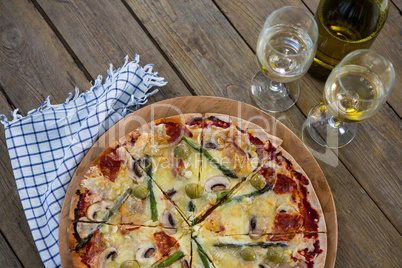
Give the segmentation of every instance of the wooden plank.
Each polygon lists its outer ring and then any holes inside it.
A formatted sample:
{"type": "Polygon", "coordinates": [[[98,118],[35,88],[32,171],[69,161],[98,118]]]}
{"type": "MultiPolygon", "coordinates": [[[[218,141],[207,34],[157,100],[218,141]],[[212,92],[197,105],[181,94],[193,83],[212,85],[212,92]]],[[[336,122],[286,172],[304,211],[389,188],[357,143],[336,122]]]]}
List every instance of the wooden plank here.
{"type": "MultiPolygon", "coordinates": [[[[357,179],[400,232],[402,231],[402,197],[398,188],[399,180],[398,174],[402,174],[402,167],[392,159],[400,159],[402,148],[402,139],[401,135],[394,135],[401,131],[401,122],[399,117],[388,105],[384,105],[382,109],[372,119],[360,124],[360,130],[355,140],[347,147],[340,150],[339,155],[340,159],[357,179]],[[384,182],[378,188],[378,178],[384,182]],[[389,150],[383,150],[384,146],[389,150]],[[385,124],[387,128],[383,127],[385,124]],[[370,165],[363,164],[370,163],[370,165]],[[395,205],[390,206],[391,203],[395,205]]],[[[231,21],[245,40],[252,46],[258,38],[259,32],[244,29],[256,27],[252,23],[246,27],[251,15],[255,21],[258,19],[256,14],[269,13],[281,6],[298,4],[293,1],[289,1],[275,2],[275,5],[271,4],[267,4],[261,0],[249,1],[250,5],[237,5],[233,1],[223,0],[217,0],[218,5],[231,21]]],[[[308,74],[300,80],[301,90],[301,95],[297,105],[306,116],[312,107],[322,101],[322,91],[325,82],[317,81],[308,74]]],[[[261,26],[265,20],[265,15],[258,18],[261,26]]]]}
{"type": "Polygon", "coordinates": [[[402,7],[402,0],[391,0],[392,3],[396,6],[400,13],[400,15],[402,15],[402,11],[401,13],[402,7]]]}
{"type": "Polygon", "coordinates": [[[2,31],[2,45],[0,48],[0,78],[1,84],[12,103],[24,113],[39,106],[50,94],[52,103],[57,103],[64,102],[67,97],[69,92],[74,92],[74,86],[86,87],[90,84],[83,73],[79,70],[71,57],[64,48],[56,36],[48,26],[32,4],[25,0],[13,2],[9,1],[2,1],[0,4],[0,23],[2,31]]]}
{"type": "MultiPolygon", "coordinates": [[[[0,125],[0,152],[1,150],[0,159],[0,217],[1,221],[0,228],[5,237],[0,237],[0,244],[4,244],[1,240],[8,240],[15,253],[10,253],[10,258],[16,254],[25,267],[43,267],[40,257],[35,245],[21,204],[12,170],[5,139],[4,128],[0,125]]],[[[12,110],[3,94],[0,93],[0,114],[8,113],[9,110],[12,110]]],[[[4,264],[8,262],[2,260],[2,256],[9,256],[1,254],[6,251],[0,250],[0,263],[4,264]]],[[[12,266],[3,266],[6,267],[14,267],[12,266]]],[[[15,261],[11,261],[10,265],[15,261]]]]}
{"type": "MultiPolygon", "coordinates": [[[[248,92],[249,82],[254,73],[258,70],[253,52],[243,40],[245,33],[240,37],[216,6],[207,0],[188,3],[174,0],[153,2],[144,1],[128,1],[128,3],[163,50],[197,94],[227,96],[231,98],[251,103],[248,92]]],[[[399,237],[396,231],[383,214],[355,180],[346,167],[339,163],[335,154],[329,150],[324,158],[337,168],[330,168],[323,164],[324,173],[332,180],[331,186],[335,193],[341,210],[340,214],[343,224],[340,228],[344,236],[339,246],[343,252],[340,256],[340,262],[351,267],[372,266],[382,266],[384,260],[388,260],[393,266],[401,260],[395,259],[401,249],[399,237]],[[375,246],[381,253],[374,253],[370,258],[366,259],[351,257],[353,253],[361,257],[360,249],[368,249],[375,246]],[[348,240],[347,235],[352,235],[356,240],[348,240]],[[354,215],[349,215],[351,211],[357,211],[354,215]],[[345,185],[351,189],[344,190],[345,185]]],[[[275,116],[301,138],[305,117],[296,107],[275,116]]],[[[252,16],[261,11],[263,6],[256,5],[260,10],[249,13],[249,21],[253,21],[252,16]]],[[[216,1],[222,10],[232,3],[216,1]]],[[[313,144],[313,150],[319,151],[318,145],[313,144]]],[[[241,10],[242,14],[246,14],[249,10],[241,10]]],[[[253,27],[245,27],[251,31],[253,27]]]]}
{"type": "Polygon", "coordinates": [[[192,95],[186,87],[173,69],[155,45],[153,41],[145,32],[122,2],[118,1],[97,0],[81,1],[63,1],[37,0],[41,7],[82,63],[91,76],[95,78],[100,74],[106,77],[106,70],[111,62],[116,69],[123,64],[125,55],[129,55],[132,61],[136,53],[140,55],[140,65],[144,66],[150,63],[154,64],[154,70],[159,76],[164,77],[168,84],[159,90],[161,91],[150,98],[150,103],[169,98],[181,96],[192,95]]]}
{"type": "MultiPolygon", "coordinates": [[[[402,105],[400,105],[402,101],[402,91],[398,89],[402,88],[402,77],[397,74],[402,74],[402,57],[400,52],[402,48],[401,39],[402,41],[402,14],[394,4],[390,3],[387,20],[381,31],[370,48],[379,52],[391,61],[395,67],[396,78],[394,87],[387,100],[387,101],[399,116],[402,117],[402,105]]],[[[303,0],[303,1],[311,11],[315,13],[319,4],[319,0],[303,0]]]]}
{"type": "Polygon", "coordinates": [[[143,1],[128,1],[128,3],[170,60],[198,95],[217,95],[229,97],[237,100],[250,101],[250,98],[243,98],[248,95],[248,88],[247,84],[251,77],[250,73],[257,72],[258,68],[255,62],[246,60],[242,63],[243,73],[233,74],[232,69],[241,65],[237,57],[229,57],[234,50],[238,57],[243,57],[247,59],[250,55],[248,46],[238,38],[231,40],[232,36],[236,36],[236,32],[227,22],[223,16],[215,16],[220,13],[212,2],[204,1],[195,3],[193,8],[188,4],[175,1],[157,1],[150,3],[143,1]],[[210,31],[220,31],[219,35],[211,36],[210,31]],[[198,11],[193,9],[195,8],[203,8],[198,11]],[[210,8],[214,12],[207,12],[210,8]],[[201,12],[200,14],[193,12],[201,12]]]}
{"type": "MultiPolygon", "coordinates": [[[[3,0],[0,4],[0,22],[2,42],[0,48],[0,78],[2,91],[7,93],[8,102],[2,94],[0,98],[0,114],[8,114],[12,108],[9,103],[14,107],[18,107],[23,114],[32,109],[39,107],[49,94],[53,103],[64,102],[70,92],[74,92],[74,86],[86,87],[90,84],[53,32],[33,5],[27,1],[8,2],[3,0]]],[[[7,152],[0,155],[0,174],[1,180],[0,194],[2,202],[0,206],[1,230],[10,244],[24,267],[43,267],[24,214],[17,191],[8,155],[7,152]]],[[[0,127],[0,146],[2,153],[7,151],[4,135],[4,129],[0,127]]]]}
{"type": "Polygon", "coordinates": [[[10,248],[4,236],[0,232],[0,262],[2,265],[2,267],[23,267],[14,253],[10,248]]]}

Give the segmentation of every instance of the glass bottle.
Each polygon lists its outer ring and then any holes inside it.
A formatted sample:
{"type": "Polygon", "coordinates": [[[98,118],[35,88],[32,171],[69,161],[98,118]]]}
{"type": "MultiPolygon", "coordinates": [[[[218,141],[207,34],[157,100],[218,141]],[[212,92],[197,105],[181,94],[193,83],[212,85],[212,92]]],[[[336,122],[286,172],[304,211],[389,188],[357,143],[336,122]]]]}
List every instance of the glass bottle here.
{"type": "Polygon", "coordinates": [[[386,20],[389,4],[389,0],[321,0],[316,11],[315,16],[319,31],[319,36],[317,46],[317,50],[313,64],[309,71],[310,73],[318,78],[326,79],[333,68],[348,54],[353,51],[360,49],[366,49],[370,47],[382,28],[386,20]]]}

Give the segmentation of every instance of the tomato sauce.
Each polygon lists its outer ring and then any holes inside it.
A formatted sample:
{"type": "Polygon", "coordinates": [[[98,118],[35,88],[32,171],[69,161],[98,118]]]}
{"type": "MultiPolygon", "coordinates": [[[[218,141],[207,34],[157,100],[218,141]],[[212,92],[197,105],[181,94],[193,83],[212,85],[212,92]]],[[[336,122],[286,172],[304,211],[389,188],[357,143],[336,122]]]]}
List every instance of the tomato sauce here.
{"type": "Polygon", "coordinates": [[[292,240],[295,236],[297,234],[293,233],[287,233],[289,234],[284,234],[270,235],[267,237],[267,241],[272,242],[288,242],[292,240]]]}
{"type": "Polygon", "coordinates": [[[116,152],[117,148],[113,148],[115,149],[111,149],[110,153],[102,155],[100,161],[99,166],[103,176],[113,182],[114,182],[122,164],[124,161],[120,159],[116,156],[116,152]]]}
{"type": "Polygon", "coordinates": [[[204,120],[204,127],[213,126],[220,127],[225,129],[230,127],[231,125],[231,123],[230,122],[226,122],[216,117],[212,116],[204,120]]]}
{"type": "Polygon", "coordinates": [[[296,232],[302,227],[303,223],[303,219],[301,215],[299,214],[279,213],[275,216],[273,231],[277,233],[294,232],[296,232]]]}
{"type": "Polygon", "coordinates": [[[318,230],[319,213],[313,208],[307,198],[308,198],[308,191],[306,187],[300,184],[299,186],[300,190],[299,190],[301,202],[298,204],[300,213],[303,215],[304,219],[304,228],[306,232],[314,232],[318,230]]]}
{"type": "Polygon", "coordinates": [[[277,174],[277,177],[273,190],[276,194],[281,194],[292,193],[297,190],[297,186],[296,182],[287,176],[283,174],[277,174]]]}
{"type": "Polygon", "coordinates": [[[80,196],[79,199],[77,206],[74,211],[75,217],[77,219],[81,218],[86,216],[86,211],[88,207],[88,206],[92,204],[94,200],[94,195],[87,190],[83,193],[80,193],[79,189],[76,193],[76,194],[80,196]]]}
{"type": "MultiPolygon", "coordinates": [[[[309,251],[308,248],[302,249],[304,250],[299,250],[298,253],[304,257],[308,268],[313,268],[314,266],[314,260],[316,257],[317,256],[323,252],[323,251],[324,250],[320,249],[319,240],[318,240],[312,245],[314,246],[314,250],[313,251],[309,251]]],[[[294,257],[292,257],[293,260],[297,262],[297,261],[301,261],[294,257]]]]}
{"type": "Polygon", "coordinates": [[[189,120],[186,124],[186,125],[191,126],[196,126],[200,128],[204,127],[203,126],[203,118],[201,117],[195,117],[197,118],[193,118],[189,120]]]}
{"type": "Polygon", "coordinates": [[[267,183],[267,184],[272,185],[275,183],[275,170],[271,167],[262,166],[257,172],[258,173],[262,175],[265,179],[267,183]]]}
{"type": "Polygon", "coordinates": [[[307,185],[309,184],[309,180],[302,174],[298,172],[294,172],[294,175],[302,184],[307,185]]]}
{"type": "Polygon", "coordinates": [[[248,132],[250,143],[256,146],[256,151],[258,156],[261,162],[263,160],[264,156],[264,144],[259,138],[255,137],[249,133],[248,132]]]}
{"type": "Polygon", "coordinates": [[[268,160],[273,160],[276,156],[278,154],[275,154],[276,150],[276,147],[272,145],[273,144],[269,141],[266,145],[265,143],[264,149],[265,153],[267,153],[268,160]]]}
{"type": "Polygon", "coordinates": [[[169,253],[171,247],[172,247],[176,244],[177,240],[174,238],[168,235],[164,232],[157,232],[159,233],[154,233],[154,237],[158,248],[161,252],[164,255],[168,253],[169,253]]]}
{"type": "Polygon", "coordinates": [[[179,143],[181,140],[181,136],[183,136],[183,135],[191,138],[193,135],[189,129],[184,125],[180,123],[174,122],[163,122],[159,124],[163,124],[165,125],[166,133],[171,139],[171,141],[175,143],[179,143]]]}
{"type": "Polygon", "coordinates": [[[82,256],[82,261],[90,267],[97,267],[99,259],[97,258],[102,251],[104,247],[101,235],[100,234],[100,230],[96,229],[91,240],[86,244],[86,254],[82,256]]]}

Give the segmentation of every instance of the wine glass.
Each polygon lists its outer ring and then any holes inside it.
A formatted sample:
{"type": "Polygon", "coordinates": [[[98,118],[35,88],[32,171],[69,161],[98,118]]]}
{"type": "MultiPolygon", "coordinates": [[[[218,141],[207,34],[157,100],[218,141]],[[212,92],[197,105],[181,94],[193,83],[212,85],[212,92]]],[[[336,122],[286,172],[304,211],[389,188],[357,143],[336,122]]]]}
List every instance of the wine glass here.
{"type": "Polygon", "coordinates": [[[387,59],[375,51],[366,49],[362,49],[350,53],[333,69],[326,82],[324,92],[324,102],[314,107],[310,112],[307,119],[307,128],[310,135],[317,143],[323,146],[331,148],[340,148],[350,143],[356,135],[357,127],[356,123],[366,120],[372,116],[378,111],[393,87],[395,80],[395,72],[392,63],[387,59]]]}
{"type": "Polygon", "coordinates": [[[312,15],[306,10],[295,7],[283,7],[270,14],[266,20],[263,28],[260,33],[256,50],[258,64],[261,70],[253,78],[251,82],[251,96],[259,107],[269,112],[279,112],[287,110],[296,103],[300,94],[300,88],[297,80],[306,73],[312,62],[315,54],[318,35],[318,30],[317,25],[312,15]]]}

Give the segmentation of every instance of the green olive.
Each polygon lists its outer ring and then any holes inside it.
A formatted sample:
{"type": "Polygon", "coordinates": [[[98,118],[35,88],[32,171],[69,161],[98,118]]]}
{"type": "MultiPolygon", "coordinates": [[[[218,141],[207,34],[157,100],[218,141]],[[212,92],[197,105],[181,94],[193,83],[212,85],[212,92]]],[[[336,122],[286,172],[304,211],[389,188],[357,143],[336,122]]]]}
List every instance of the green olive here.
{"type": "Polygon", "coordinates": [[[280,262],[284,257],[283,252],[284,251],[277,247],[270,247],[269,249],[268,247],[267,255],[268,259],[273,262],[280,262]]]}
{"type": "Polygon", "coordinates": [[[200,197],[201,197],[202,193],[203,193],[203,189],[199,184],[195,183],[189,183],[191,184],[187,184],[185,187],[186,194],[192,199],[196,199],[200,197]]]}
{"type": "Polygon", "coordinates": [[[132,195],[137,198],[141,199],[145,199],[147,197],[148,193],[148,189],[144,186],[138,185],[139,186],[135,186],[132,191],[132,195]]]}
{"type": "Polygon", "coordinates": [[[250,184],[255,188],[259,190],[263,189],[266,185],[266,181],[264,177],[260,174],[256,173],[254,174],[253,174],[250,180],[250,184]]]}
{"type": "Polygon", "coordinates": [[[256,254],[254,250],[250,248],[245,248],[241,250],[240,253],[241,258],[246,261],[255,261],[256,259],[256,254]]]}
{"type": "Polygon", "coordinates": [[[128,260],[124,261],[124,262],[120,264],[120,268],[140,268],[140,267],[137,261],[133,260],[128,260]]]}
{"type": "Polygon", "coordinates": [[[181,143],[177,145],[176,146],[174,149],[174,154],[177,158],[182,159],[184,160],[189,158],[191,152],[189,147],[185,144],[183,143],[181,143]]]}
{"type": "Polygon", "coordinates": [[[256,145],[252,144],[250,146],[250,150],[254,152],[258,149],[257,148],[256,145]]]}

